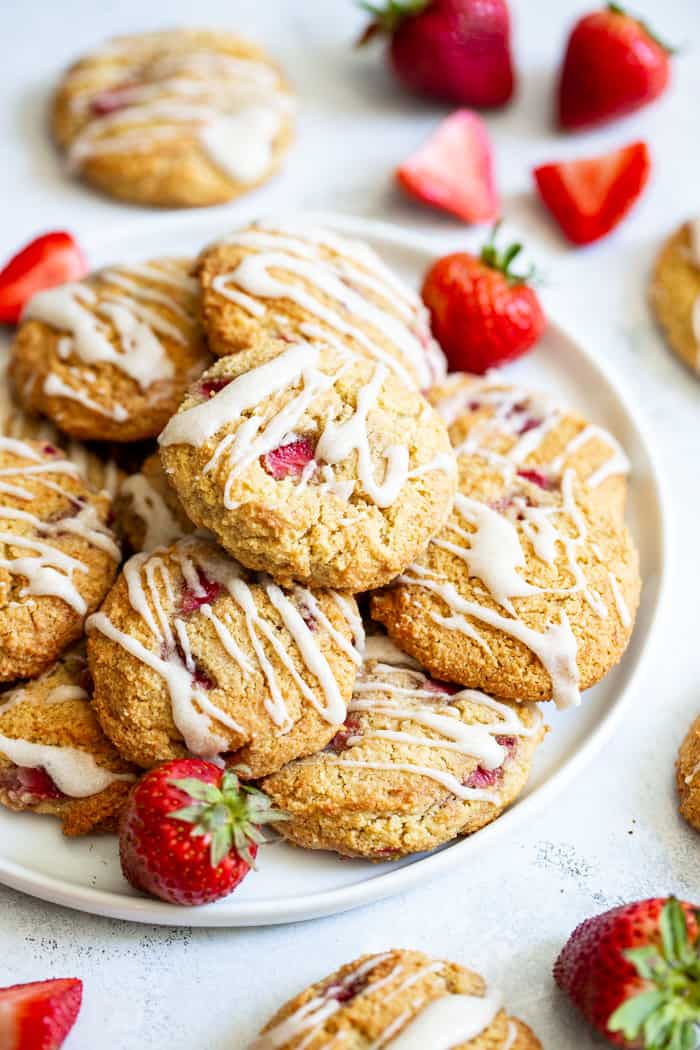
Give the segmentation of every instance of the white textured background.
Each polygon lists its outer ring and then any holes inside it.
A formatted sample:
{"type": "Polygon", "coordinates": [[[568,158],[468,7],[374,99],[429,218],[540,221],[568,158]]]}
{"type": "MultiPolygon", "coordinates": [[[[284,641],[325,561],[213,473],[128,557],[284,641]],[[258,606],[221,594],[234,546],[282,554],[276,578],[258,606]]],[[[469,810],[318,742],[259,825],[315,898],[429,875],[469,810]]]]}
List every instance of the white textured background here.
{"type": "MultiPolygon", "coordinates": [[[[699,900],[698,840],[677,816],[672,777],[676,747],[700,706],[698,611],[700,496],[700,385],[665,352],[649,321],[644,299],[647,272],[659,240],[680,220],[700,210],[698,99],[700,95],[700,11],[697,0],[635,0],[634,8],[650,17],[666,38],[684,47],[674,66],[673,89],[654,107],[601,131],[565,138],[552,134],[549,117],[553,77],[569,24],[589,4],[567,0],[514,0],[516,54],[521,77],[518,97],[506,112],[489,118],[507,217],[528,235],[530,250],[548,273],[547,299],[572,330],[615,364],[649,420],[670,488],[674,562],[664,623],[630,714],[613,742],[555,804],[515,838],[480,856],[477,870],[458,870],[405,896],[332,919],[268,929],[194,931],[143,927],[76,914],[0,888],[0,984],[76,974],[86,981],[84,1009],[69,1043],[71,1050],[241,1050],[270,1012],[299,988],[361,952],[393,945],[415,946],[471,964],[502,987],[509,1005],[533,1025],[548,1050],[585,1050],[596,1045],[555,992],[549,974],[553,958],[575,923],[590,913],[631,898],[671,891],[699,900]],[[649,141],[656,163],[651,185],[629,221],[609,240],[588,250],[566,250],[531,196],[530,168],[541,161],[626,143],[640,136],[649,141]]],[[[394,88],[376,53],[356,55],[349,45],[364,20],[347,0],[121,0],[119,4],[81,0],[4,0],[1,33],[0,162],[0,257],[43,229],[68,227],[79,234],[149,219],[147,213],[104,200],[64,177],[46,135],[45,114],[50,87],[64,64],[110,33],[198,23],[240,30],[262,41],[283,62],[302,99],[300,139],[281,178],[246,202],[219,210],[224,227],[249,214],[282,207],[326,208],[392,219],[440,236],[445,251],[474,239],[452,220],[407,204],[391,188],[390,173],[441,113],[394,88]]]]}

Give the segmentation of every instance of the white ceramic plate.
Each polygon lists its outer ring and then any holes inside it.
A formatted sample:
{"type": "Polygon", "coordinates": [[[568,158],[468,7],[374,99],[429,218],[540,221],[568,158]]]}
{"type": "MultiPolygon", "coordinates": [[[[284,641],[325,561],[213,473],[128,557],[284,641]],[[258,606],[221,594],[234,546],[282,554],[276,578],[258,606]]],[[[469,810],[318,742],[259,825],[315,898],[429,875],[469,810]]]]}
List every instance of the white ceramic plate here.
{"type": "MultiPolygon", "coordinates": [[[[456,864],[470,864],[475,854],[533,818],[535,811],[553,799],[606,742],[633,693],[658,614],[666,559],[663,504],[659,476],[645,431],[618,384],[591,351],[578,344],[553,322],[535,352],[511,368],[511,374],[552,390],[600,424],[610,429],[622,442],[632,461],[628,521],[640,550],[644,589],[633,638],[622,662],[601,684],[586,693],[581,709],[559,712],[546,704],[546,716],[552,730],[540,750],[526,791],[507,813],[475,835],[433,852],[396,863],[377,865],[276,844],[262,849],[258,868],[232,896],[208,907],[187,910],[133,893],[120,874],[115,838],[102,836],[73,841],[64,839],[53,819],[0,810],[0,881],[37,897],[88,912],[142,922],[191,926],[238,926],[282,923],[332,914],[400,892],[456,864]]],[[[92,265],[143,259],[161,254],[187,255],[222,233],[222,219],[199,215],[139,222],[130,232],[88,239],[86,245],[92,265]]],[[[435,254],[433,244],[408,232],[373,221],[337,216],[322,216],[324,223],[370,242],[394,268],[415,286],[435,254]]]]}

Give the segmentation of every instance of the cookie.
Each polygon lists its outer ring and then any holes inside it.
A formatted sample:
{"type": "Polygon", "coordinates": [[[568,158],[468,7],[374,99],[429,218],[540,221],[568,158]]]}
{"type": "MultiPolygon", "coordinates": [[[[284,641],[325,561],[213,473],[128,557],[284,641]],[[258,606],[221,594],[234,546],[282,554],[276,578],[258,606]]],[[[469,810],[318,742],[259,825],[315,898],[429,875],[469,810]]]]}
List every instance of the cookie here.
{"type": "Polygon", "coordinates": [[[541,1044],[529,1027],[519,1020],[509,1016],[501,1006],[499,994],[488,989],[485,981],[477,974],[455,963],[435,959],[416,951],[398,949],[361,957],[314,984],[283,1006],[249,1046],[248,1050],[329,1050],[370,1050],[381,1047],[390,1050],[434,1050],[449,1046],[453,1050],[541,1050],[541,1044]]]}
{"type": "Polygon", "coordinates": [[[694,220],[684,224],[670,236],[663,246],[655,262],[649,288],[649,297],[652,310],[665,336],[668,346],[689,368],[700,374],[700,220],[694,220]]]}
{"type": "Polygon", "coordinates": [[[90,490],[77,469],[55,446],[0,436],[0,681],[36,676],[50,666],[68,645],[82,636],[85,617],[97,607],[113,582],[121,552],[107,523],[112,508],[108,496],[90,490]]]}
{"type": "Polygon", "coordinates": [[[631,635],[640,591],[637,553],[625,527],[612,517],[597,513],[570,469],[563,475],[561,489],[549,490],[517,474],[506,482],[497,465],[492,468],[481,457],[460,456],[460,480],[453,513],[444,529],[393,586],[372,597],[372,616],[385,625],[391,637],[436,677],[483,690],[499,698],[516,701],[555,700],[560,707],[580,703],[580,691],[594,684],[620,660],[631,635]]]}
{"type": "Polygon", "coordinates": [[[700,831],[700,715],[692,724],[680,747],[676,767],[676,779],[678,792],[680,800],[680,813],[689,824],[700,831]]]}
{"type": "Polygon", "coordinates": [[[88,620],[88,656],[94,683],[94,706],[104,731],[126,758],[143,767],[190,753],[209,759],[221,756],[245,766],[253,779],[273,771],[294,758],[323,748],[343,724],[359,660],[352,641],[360,620],[354,600],[338,594],[297,588],[286,593],[266,577],[252,578],[213,544],[192,536],[152,554],[138,554],[130,559],[99,612],[88,620]]]}
{"type": "Polygon", "coordinates": [[[198,294],[186,260],[171,259],[102,269],[79,282],[68,283],[36,294],[26,306],[11,352],[9,375],[17,400],[26,411],[48,416],[60,430],[76,438],[129,443],[157,435],[178,406],[189,383],[204,370],[209,360],[197,319],[198,294]]]}
{"type": "Polygon", "coordinates": [[[552,396],[544,392],[504,382],[496,372],[484,377],[454,372],[425,394],[446,423],[456,453],[483,456],[493,466],[497,464],[507,476],[515,472],[528,477],[547,489],[560,486],[563,473],[571,467],[580,483],[587,484],[590,502],[623,520],[627,487],[626,478],[630,468],[628,457],[615,437],[606,430],[563,406],[552,396]]]}
{"type": "Polygon", "coordinates": [[[322,338],[336,346],[342,345],[368,356],[391,369],[407,384],[414,383],[423,389],[438,381],[446,373],[445,357],[430,333],[429,314],[418,295],[395,276],[370,247],[324,229],[314,229],[299,221],[286,220],[280,223],[260,222],[237,231],[202,252],[196,269],[201,283],[203,321],[212,351],[221,356],[247,348],[264,334],[278,339],[322,338]]]}
{"type": "Polygon", "coordinates": [[[77,441],[62,435],[50,421],[40,417],[28,415],[12,398],[6,376],[8,355],[0,350],[0,435],[23,440],[30,439],[48,445],[61,446],[66,458],[74,463],[82,477],[94,490],[104,492],[113,500],[116,496],[120,486],[126,475],[109,453],[101,455],[77,441]]]}
{"type": "Polygon", "coordinates": [[[49,814],[61,820],[64,834],[71,836],[114,830],[131,785],[135,779],[134,770],[120,756],[101,731],[90,702],[90,683],[83,646],[68,651],[40,677],[0,695],[0,803],[14,810],[49,814]]]}
{"type": "Polygon", "coordinates": [[[194,531],[195,527],[186,515],[178,498],[164,474],[159,455],[154,453],[144,461],[141,471],[128,477],[122,484],[116,506],[123,533],[133,552],[149,551],[161,546],[167,546],[194,531]]]}
{"type": "Polygon", "coordinates": [[[290,89],[279,69],[260,48],[236,35],[214,31],[182,29],[117,37],[75,63],[64,76],[54,98],[52,118],[53,135],[66,154],[70,168],[88,182],[115,198],[141,204],[172,207],[211,205],[228,201],[267,181],[278,168],[293,136],[294,101],[290,89]]]}
{"type": "Polygon", "coordinates": [[[391,662],[386,662],[387,639],[368,637],[363,667],[356,681],[345,724],[324,752],[292,763],[265,780],[262,788],[291,819],[279,824],[279,832],[295,845],[384,861],[435,848],[461,835],[470,834],[498,817],[524,787],[536,748],[544,735],[540,713],[534,705],[501,703],[475,690],[465,690],[431,679],[397,649],[391,662]]]}
{"type": "Polygon", "coordinates": [[[254,347],[218,361],[200,379],[159,438],[163,466],[189,517],[199,526],[210,530],[232,555],[249,568],[267,572],[278,581],[294,581],[358,592],[388,582],[407,566],[445,521],[453,500],[455,463],[445,426],[423,397],[378,362],[320,342],[293,343],[264,339],[254,347]]]}

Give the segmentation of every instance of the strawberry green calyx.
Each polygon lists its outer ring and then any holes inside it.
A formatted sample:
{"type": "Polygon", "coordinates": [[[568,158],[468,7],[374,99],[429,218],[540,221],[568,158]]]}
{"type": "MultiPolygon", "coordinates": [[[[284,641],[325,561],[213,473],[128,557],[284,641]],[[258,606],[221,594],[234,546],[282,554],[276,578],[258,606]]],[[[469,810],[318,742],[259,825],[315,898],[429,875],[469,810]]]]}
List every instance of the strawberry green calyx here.
{"type": "Polygon", "coordinates": [[[526,284],[532,280],[535,275],[535,270],[532,266],[524,273],[516,273],[511,270],[511,265],[523,249],[523,245],[517,242],[510,245],[503,251],[499,251],[495,242],[497,234],[501,224],[497,222],[493,227],[488,241],[483,247],[480,254],[481,261],[490,268],[500,272],[506,279],[510,285],[526,284]]]}
{"type": "Polygon", "coordinates": [[[672,55],[677,53],[677,49],[668,45],[649,27],[648,23],[637,17],[628,13],[624,7],[617,3],[610,1],[607,5],[607,9],[610,13],[630,19],[636,23],[651,40],[664,50],[667,54],[672,55]]]}
{"type": "Polygon", "coordinates": [[[609,1018],[607,1026],[610,1032],[620,1032],[626,1039],[647,1050],[695,1050],[697,1044],[697,1027],[700,1023],[700,931],[692,942],[689,935],[685,911],[677,899],[671,897],[665,904],[660,917],[661,944],[628,950],[624,954],[645,984],[644,989],[621,1005],[609,1018]]]}
{"type": "Polygon", "coordinates": [[[196,836],[210,836],[210,862],[214,869],[233,848],[251,867],[255,868],[254,857],[250,849],[252,843],[259,845],[265,841],[260,829],[264,825],[288,819],[286,814],[274,809],[268,797],[261,790],[240,782],[236,771],[245,772],[241,767],[225,770],[219,786],[202,781],[194,777],[169,781],[172,785],[188,795],[193,803],[170,813],[170,818],[184,821],[192,825],[191,835],[196,836]]]}
{"type": "Polygon", "coordinates": [[[377,36],[383,34],[392,35],[406,18],[413,17],[423,12],[431,0],[389,0],[385,6],[378,6],[365,0],[360,0],[359,6],[372,16],[372,20],[357,41],[357,46],[362,46],[377,36]]]}

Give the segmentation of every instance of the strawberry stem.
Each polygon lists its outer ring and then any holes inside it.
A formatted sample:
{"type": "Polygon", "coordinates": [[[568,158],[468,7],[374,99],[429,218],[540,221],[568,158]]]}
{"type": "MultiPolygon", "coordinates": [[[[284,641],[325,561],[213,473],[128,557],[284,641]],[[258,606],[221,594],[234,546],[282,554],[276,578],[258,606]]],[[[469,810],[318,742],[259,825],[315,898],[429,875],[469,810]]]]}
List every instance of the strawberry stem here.
{"type": "Polygon", "coordinates": [[[233,848],[248,863],[249,867],[255,868],[254,858],[250,848],[251,843],[259,844],[265,841],[259,827],[263,825],[288,819],[286,814],[273,808],[269,799],[262,791],[247,784],[241,784],[237,772],[245,774],[249,772],[243,767],[232,767],[224,773],[219,786],[200,780],[195,777],[169,781],[172,785],[185,793],[191,804],[170,813],[170,818],[184,821],[192,825],[191,834],[196,837],[210,836],[210,861],[212,868],[216,867],[233,848]]]}
{"type": "Polygon", "coordinates": [[[629,14],[620,4],[610,1],[607,5],[607,10],[614,14],[629,18],[635,22],[647,35],[651,40],[664,50],[667,54],[672,55],[677,53],[677,49],[666,44],[650,27],[646,22],[641,19],[629,14]]]}
{"type": "Polygon", "coordinates": [[[511,265],[524,248],[520,242],[511,243],[504,251],[499,252],[495,242],[501,224],[500,220],[493,227],[488,241],[483,247],[480,254],[481,261],[491,268],[502,273],[510,285],[525,284],[532,280],[535,275],[535,270],[532,265],[525,273],[516,273],[511,270],[511,265]]]}
{"type": "Polygon", "coordinates": [[[690,941],[685,909],[671,896],[664,906],[659,922],[661,945],[654,944],[626,951],[624,955],[645,983],[642,991],[624,1002],[608,1019],[607,1028],[611,1033],[621,1032],[625,1038],[649,1050],[694,1050],[697,1044],[697,1027],[700,1023],[700,932],[690,941]]]}
{"type": "Polygon", "coordinates": [[[414,17],[422,12],[431,0],[388,0],[387,6],[379,6],[364,0],[359,0],[358,6],[367,12],[372,16],[372,20],[356,42],[356,47],[361,47],[377,36],[383,34],[392,35],[406,18],[414,17]]]}

